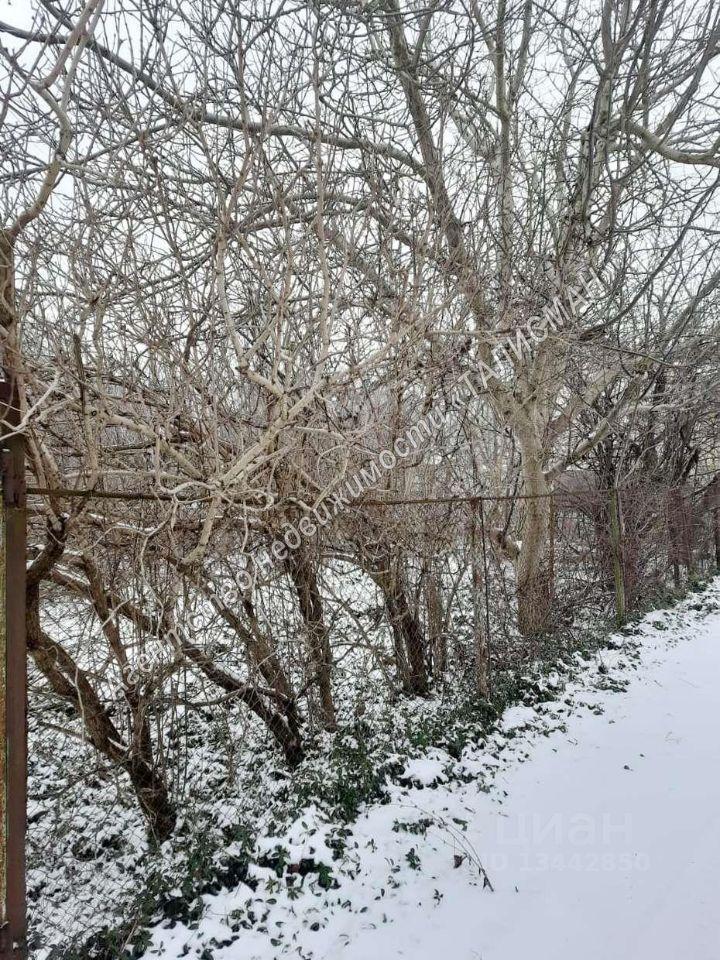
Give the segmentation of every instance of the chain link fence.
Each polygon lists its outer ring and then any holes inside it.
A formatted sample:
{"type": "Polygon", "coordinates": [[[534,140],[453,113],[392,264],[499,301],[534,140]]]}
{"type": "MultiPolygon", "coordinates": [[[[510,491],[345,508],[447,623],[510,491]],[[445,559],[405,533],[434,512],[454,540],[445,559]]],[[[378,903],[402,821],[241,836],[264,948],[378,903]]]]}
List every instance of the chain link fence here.
{"type": "MultiPolygon", "coordinates": [[[[280,796],[283,803],[333,747],[328,733],[373,729],[393,704],[409,703],[409,724],[431,704],[451,706],[470,690],[492,700],[497,682],[520,677],[540,661],[546,646],[580,647],[583,630],[621,623],[720,567],[720,482],[710,483],[669,487],[645,484],[602,490],[588,483],[557,491],[542,504],[547,524],[541,567],[549,615],[541,635],[519,630],[518,551],[522,545],[532,498],[489,496],[359,500],[278,562],[258,564],[251,591],[244,588],[246,572],[278,530],[254,531],[233,554],[233,514],[228,514],[223,553],[213,558],[206,583],[169,561],[167,531],[157,522],[164,505],[142,504],[133,523],[93,505],[91,565],[70,547],[41,588],[43,626],[68,688],[35,650],[31,672],[30,727],[29,893],[32,943],[43,957],[59,957],[130,916],[132,930],[158,905],[173,902],[168,890],[185,890],[188,873],[201,878],[219,870],[216,854],[239,824],[252,832],[280,796]],[[140,803],[136,763],[146,762],[175,812],[170,852],[158,853],[148,839],[147,795],[140,803]],[[101,711],[119,745],[105,742],[89,709],[101,711]],[[423,694],[422,703],[402,694],[423,694]]],[[[30,545],[43,535],[42,518],[32,516],[30,545]]],[[[110,956],[107,933],[94,955],[110,956]]],[[[131,935],[126,925],[117,947],[131,935]]]]}

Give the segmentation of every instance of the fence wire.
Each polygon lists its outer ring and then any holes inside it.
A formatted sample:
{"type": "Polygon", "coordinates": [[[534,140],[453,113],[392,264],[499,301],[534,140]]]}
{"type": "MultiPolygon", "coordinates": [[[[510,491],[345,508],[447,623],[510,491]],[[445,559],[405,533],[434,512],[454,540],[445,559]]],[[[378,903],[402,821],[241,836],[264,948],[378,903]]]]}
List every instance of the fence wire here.
{"type": "MultiPolygon", "coordinates": [[[[463,687],[492,697],[497,677],[523,676],[546,643],[574,636],[601,621],[624,621],[657,600],[720,568],[720,481],[673,487],[639,483],[619,489],[580,488],[544,498],[479,495],[426,498],[373,497],[357,501],[272,567],[265,564],[248,591],[238,578],[269,545],[278,528],[237,533],[237,518],[229,509],[203,577],[172,562],[172,553],[187,551],[201,529],[196,515],[181,517],[175,526],[162,522],[167,505],[139,498],[128,516],[125,497],[116,511],[107,490],[88,514],[83,543],[70,543],[41,586],[41,620],[70,692],[40,657],[34,656],[30,695],[30,859],[31,943],[57,957],[117,919],[114,909],[136,917],[139,875],[148,871],[147,816],[141,812],[132,764],[143,760],[157,777],[142,789],[165,790],[196,858],[199,842],[223,842],[225,826],[215,836],[208,824],[252,821],[251,784],[267,766],[287,770],[331,729],[356,730],[361,717],[371,726],[384,708],[406,694],[452,701],[463,687]],[[535,592],[547,601],[547,620],[538,634],[523,629],[519,558],[532,509],[542,499],[545,530],[535,592]],[[109,719],[122,751],[103,741],[101,717],[109,719]]],[[[47,533],[42,516],[30,512],[30,542],[35,557],[47,533]]],[[[180,884],[191,857],[187,850],[161,869],[180,884]]]]}

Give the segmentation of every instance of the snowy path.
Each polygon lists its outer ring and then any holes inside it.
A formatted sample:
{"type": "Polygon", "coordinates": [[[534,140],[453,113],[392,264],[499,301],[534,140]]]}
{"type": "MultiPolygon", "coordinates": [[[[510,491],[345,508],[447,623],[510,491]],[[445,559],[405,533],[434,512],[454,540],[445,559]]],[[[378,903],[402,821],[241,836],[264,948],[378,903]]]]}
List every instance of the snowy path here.
{"type": "MultiPolygon", "coordinates": [[[[282,931],[282,944],[257,931],[244,931],[236,942],[222,946],[223,917],[247,898],[247,890],[220,894],[201,925],[200,938],[190,944],[191,954],[214,935],[213,957],[261,960],[284,956],[329,960],[438,960],[626,960],[720,960],[720,917],[718,879],[720,865],[720,612],[694,612],[692,598],[669,614],[656,613],[645,621],[639,665],[622,647],[606,653],[554,703],[508,710],[497,762],[480,750],[463,757],[465,770],[479,773],[497,765],[488,791],[479,790],[478,783],[428,785],[450,760],[438,750],[413,765],[428,787],[393,788],[390,804],[373,806],[352,828],[359,856],[356,877],[343,876],[340,890],[290,901],[275,895],[267,932],[282,931]],[[484,890],[471,855],[456,863],[467,850],[475,850],[489,874],[496,891],[484,890]],[[624,693],[594,688],[605,678],[623,678],[629,685],[624,693]],[[425,836],[417,835],[411,825],[432,820],[425,836]]],[[[177,931],[163,931],[154,942],[166,956],[177,956],[188,940],[177,931]]],[[[701,601],[706,604],[720,601],[719,581],[701,601]]],[[[318,849],[319,832],[311,840],[318,849]]]]}
{"type": "Polygon", "coordinates": [[[626,693],[603,695],[604,714],[585,713],[570,718],[566,732],[532,744],[531,760],[508,769],[495,783],[508,794],[500,812],[490,797],[481,805],[469,830],[496,888],[494,895],[466,886],[459,871],[445,875],[441,904],[420,909],[411,902],[393,912],[394,923],[359,937],[342,955],[350,960],[403,957],[431,960],[447,952],[454,958],[492,960],[585,960],[623,958],[718,960],[720,956],[720,719],[720,614],[715,614],[698,627],[693,637],[668,649],[664,644],[647,657],[648,667],[635,677],[626,693]]]}

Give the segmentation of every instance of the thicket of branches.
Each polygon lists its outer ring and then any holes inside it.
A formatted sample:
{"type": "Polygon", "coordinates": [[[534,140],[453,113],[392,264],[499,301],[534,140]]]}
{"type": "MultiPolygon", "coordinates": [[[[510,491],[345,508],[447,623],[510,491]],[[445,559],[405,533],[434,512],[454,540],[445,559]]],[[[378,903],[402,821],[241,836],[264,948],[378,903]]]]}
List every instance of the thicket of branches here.
{"type": "Polygon", "coordinates": [[[155,838],[169,836],[177,813],[164,768],[162,716],[180,671],[192,671],[256,715],[292,766],[302,759],[309,727],[337,727],[336,670],[346,639],[333,626],[349,608],[342,577],[361,579],[389,629],[382,643],[367,639],[367,657],[408,695],[426,695],[448,670],[470,671],[481,695],[487,693],[490,653],[481,616],[472,663],[454,662],[446,626],[464,576],[479,596],[490,565],[502,571],[521,649],[557,623],[557,589],[576,564],[556,557],[553,497],[598,493],[583,513],[604,531],[609,517],[600,492],[616,487],[671,493],[673,562],[693,566],[685,514],[692,485],[717,498],[718,182],[720,171],[717,70],[720,11],[714,2],[520,3],[450,0],[419,5],[392,0],[288,4],[268,0],[61,3],[39,0],[24,23],[2,24],[2,330],[5,368],[19,386],[30,483],[46,492],[32,498],[27,641],[41,681],[75,709],[97,751],[128,775],[155,838]],[[362,473],[428,417],[434,427],[368,490],[357,485],[362,473]],[[478,514],[456,507],[382,510],[370,499],[435,500],[455,494],[497,496],[478,514]],[[562,309],[566,321],[499,361],[498,347],[550,309],[562,309]],[[54,634],[48,608],[92,624],[93,643],[54,634]],[[578,284],[591,268],[602,279],[592,303],[575,310],[578,284]],[[126,499],[67,497],[70,488],[126,495],[126,499]],[[281,552],[271,546],[298,526],[300,543],[281,552]]]}

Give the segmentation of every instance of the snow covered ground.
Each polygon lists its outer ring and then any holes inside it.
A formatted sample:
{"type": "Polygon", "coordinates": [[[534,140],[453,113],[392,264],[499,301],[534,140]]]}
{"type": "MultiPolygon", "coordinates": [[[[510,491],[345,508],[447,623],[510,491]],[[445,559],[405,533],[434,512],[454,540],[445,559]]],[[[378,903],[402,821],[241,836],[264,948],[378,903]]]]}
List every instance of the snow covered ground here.
{"type": "Polygon", "coordinates": [[[634,631],[616,635],[613,646],[568,678],[550,675],[547,686],[556,699],[510,708],[484,744],[467,748],[459,761],[437,748],[408,764],[401,782],[388,788],[387,803],[370,806],[350,827],[341,864],[334,863],[327,843],[334,829],[310,808],[282,838],[264,838],[266,850],[283,847],[289,864],[329,863],[334,881],[290,867],[280,879],[271,869],[256,867],[257,890],[244,885],[207,899],[203,917],[194,931],[182,924],[154,928],[150,951],[172,958],[203,953],[219,960],[294,957],[316,960],[389,960],[393,958],[475,960],[605,960],[609,958],[718,960],[720,956],[720,911],[717,907],[717,877],[720,870],[720,580],[702,595],[690,597],[671,611],[654,612],[634,631]],[[241,920],[249,910],[264,920],[249,930],[241,920]]]}

